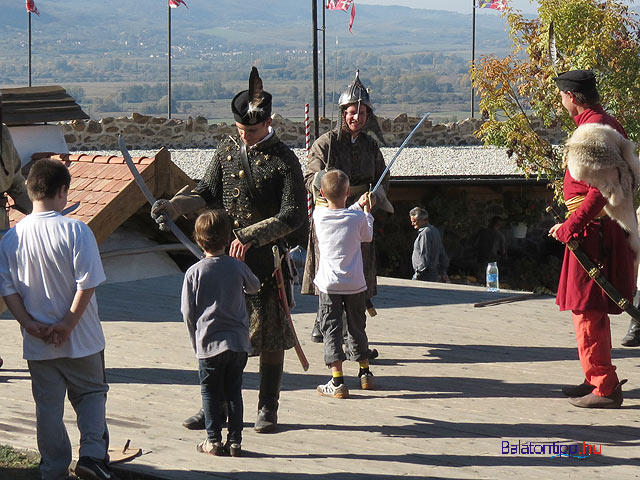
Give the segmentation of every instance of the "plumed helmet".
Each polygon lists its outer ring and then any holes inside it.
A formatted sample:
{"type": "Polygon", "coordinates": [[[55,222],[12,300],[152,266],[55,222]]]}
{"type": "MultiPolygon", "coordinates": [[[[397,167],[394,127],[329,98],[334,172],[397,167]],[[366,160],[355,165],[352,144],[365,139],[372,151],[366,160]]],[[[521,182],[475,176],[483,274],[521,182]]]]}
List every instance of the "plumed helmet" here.
{"type": "Polygon", "coordinates": [[[339,98],[338,104],[342,108],[355,103],[361,103],[368,107],[373,112],[373,107],[370,101],[369,93],[362,83],[359,77],[359,70],[356,70],[355,78],[354,79],[345,92],[343,92],[339,98]]]}
{"type": "Polygon", "coordinates": [[[270,118],[272,105],[272,95],[264,90],[262,80],[259,76],[258,71],[256,67],[252,67],[249,79],[249,89],[241,91],[233,98],[231,107],[235,121],[243,125],[255,125],[263,122],[270,118]]]}

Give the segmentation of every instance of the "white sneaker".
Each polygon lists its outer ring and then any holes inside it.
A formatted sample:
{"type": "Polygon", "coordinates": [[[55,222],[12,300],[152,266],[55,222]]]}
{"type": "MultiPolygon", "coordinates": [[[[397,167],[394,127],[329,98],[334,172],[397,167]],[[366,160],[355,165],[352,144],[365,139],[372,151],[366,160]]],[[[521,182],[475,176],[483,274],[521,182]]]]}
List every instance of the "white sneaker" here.
{"type": "Polygon", "coordinates": [[[334,386],[333,379],[330,379],[328,383],[324,385],[320,385],[316,388],[319,395],[337,398],[344,399],[348,398],[349,394],[348,388],[344,383],[338,386],[334,386]]]}

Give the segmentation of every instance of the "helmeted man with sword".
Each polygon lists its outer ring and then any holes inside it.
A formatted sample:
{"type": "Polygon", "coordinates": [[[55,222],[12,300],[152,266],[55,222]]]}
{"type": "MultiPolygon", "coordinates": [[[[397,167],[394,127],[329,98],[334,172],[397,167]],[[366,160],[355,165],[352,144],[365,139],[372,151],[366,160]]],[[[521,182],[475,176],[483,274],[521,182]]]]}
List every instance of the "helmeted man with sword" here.
{"type": "MultiPolygon", "coordinates": [[[[340,97],[338,103],[340,110],[339,124],[336,128],[320,136],[314,143],[309,154],[305,176],[305,182],[308,190],[313,193],[315,208],[326,206],[326,201],[319,195],[321,175],[332,168],[342,170],[349,177],[351,194],[346,203],[350,205],[380,179],[382,188],[377,192],[375,202],[377,209],[393,213],[393,208],[386,197],[390,175],[385,169],[385,162],[377,142],[363,131],[368,119],[373,113],[373,107],[367,90],[359,78],[357,71],[354,80],[340,97]]],[[[318,295],[318,291],[313,282],[319,263],[319,254],[315,235],[311,227],[302,286],[302,294],[318,295]]],[[[362,243],[362,258],[367,290],[366,298],[370,306],[370,301],[377,293],[375,247],[374,242],[362,243]]],[[[323,341],[316,321],[311,340],[319,343],[323,341]]]]}
{"type": "MultiPolygon", "coordinates": [[[[287,320],[287,315],[278,296],[278,283],[274,275],[274,259],[272,247],[277,246],[282,253],[286,248],[286,237],[304,225],[307,219],[305,187],[299,162],[295,154],[279,140],[271,126],[271,112],[272,96],[264,90],[257,69],[253,67],[249,80],[249,89],[239,92],[232,101],[231,107],[236,123],[239,139],[229,138],[220,143],[204,177],[193,191],[178,194],[170,200],[158,200],[152,208],[152,215],[162,227],[168,216],[172,219],[205,207],[226,209],[234,223],[234,237],[228,255],[245,261],[262,283],[257,295],[246,295],[250,321],[250,335],[254,352],[260,355],[260,386],[257,418],[254,429],[260,433],[272,432],[276,429],[278,404],[283,370],[284,351],[296,346],[296,340],[287,320]]],[[[203,428],[202,416],[201,412],[185,422],[186,428],[203,428]]],[[[283,261],[284,281],[291,281],[292,273],[283,261]]]]}

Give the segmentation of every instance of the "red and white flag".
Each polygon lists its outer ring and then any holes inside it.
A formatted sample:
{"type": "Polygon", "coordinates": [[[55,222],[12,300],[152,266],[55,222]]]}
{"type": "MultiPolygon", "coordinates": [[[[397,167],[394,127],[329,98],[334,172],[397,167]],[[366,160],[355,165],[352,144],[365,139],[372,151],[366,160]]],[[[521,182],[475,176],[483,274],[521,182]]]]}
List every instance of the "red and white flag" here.
{"type": "Polygon", "coordinates": [[[495,9],[499,11],[503,11],[506,7],[506,0],[478,0],[478,3],[477,8],[488,8],[495,9]]]}
{"type": "Polygon", "coordinates": [[[178,8],[182,3],[185,7],[189,8],[188,7],[186,3],[185,0],[168,0],[168,4],[170,8],[178,8]]]}
{"type": "Polygon", "coordinates": [[[34,0],[26,0],[26,11],[30,13],[34,13],[38,15],[39,16],[40,14],[35,4],[34,0]]]}
{"type": "Polygon", "coordinates": [[[338,10],[347,11],[351,6],[351,11],[349,25],[349,32],[351,32],[354,21],[355,15],[355,3],[353,3],[353,0],[327,0],[326,10],[338,10]]]}

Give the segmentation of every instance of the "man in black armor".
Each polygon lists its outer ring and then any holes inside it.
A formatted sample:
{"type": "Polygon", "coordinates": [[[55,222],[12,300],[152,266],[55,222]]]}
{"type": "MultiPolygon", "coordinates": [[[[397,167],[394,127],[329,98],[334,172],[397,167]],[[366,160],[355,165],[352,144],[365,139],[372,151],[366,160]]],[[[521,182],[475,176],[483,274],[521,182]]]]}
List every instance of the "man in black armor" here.
{"type": "MultiPolygon", "coordinates": [[[[274,267],[273,246],[277,244],[281,251],[286,249],[285,238],[307,222],[306,191],[298,158],[277,136],[271,126],[271,108],[272,96],[264,90],[257,69],[253,66],[249,81],[249,89],[240,92],[233,98],[231,106],[239,136],[238,140],[231,137],[220,142],[203,178],[193,191],[179,194],[168,200],[158,200],[152,208],[152,215],[161,226],[166,222],[164,214],[173,218],[204,208],[225,208],[234,223],[234,237],[228,255],[244,261],[262,282],[258,294],[246,296],[250,320],[250,336],[255,355],[260,354],[260,385],[258,411],[255,430],[260,433],[272,432],[276,429],[278,404],[283,370],[284,350],[292,348],[296,343],[279,300],[277,283],[273,275],[274,267]]],[[[203,414],[202,410],[185,421],[183,425],[190,429],[204,428],[203,414]]]]}

